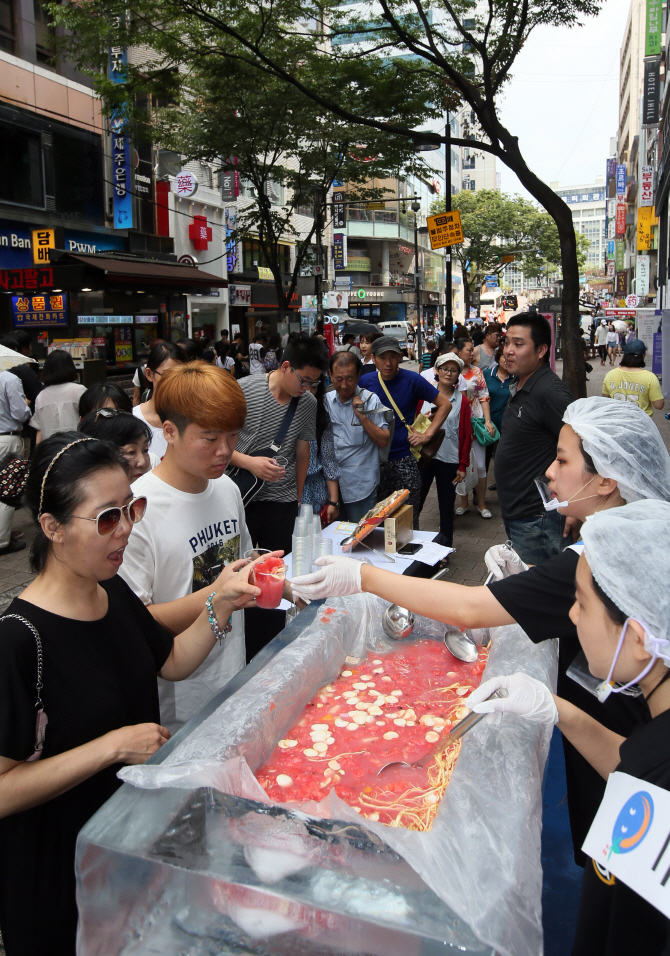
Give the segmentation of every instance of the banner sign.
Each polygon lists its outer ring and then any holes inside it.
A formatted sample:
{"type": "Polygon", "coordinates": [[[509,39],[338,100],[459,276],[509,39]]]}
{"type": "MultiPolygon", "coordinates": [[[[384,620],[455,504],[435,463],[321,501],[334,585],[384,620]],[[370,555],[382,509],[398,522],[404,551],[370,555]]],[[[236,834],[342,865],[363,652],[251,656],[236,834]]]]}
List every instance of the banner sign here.
{"type": "Polygon", "coordinates": [[[614,240],[616,235],[616,224],[615,217],[609,220],[607,227],[607,236],[608,240],[614,240]]]}
{"type": "Polygon", "coordinates": [[[652,372],[656,375],[662,375],[662,339],[663,337],[661,332],[655,332],[653,336],[652,365],[652,372]]]}
{"type": "Polygon", "coordinates": [[[627,292],[627,272],[617,272],[616,277],[615,294],[618,296],[626,296],[627,292]]]}
{"type": "Polygon", "coordinates": [[[615,271],[623,271],[625,267],[624,259],[625,257],[625,241],[620,240],[615,242],[615,271]]]}
{"type": "Polygon", "coordinates": [[[626,205],[623,201],[617,204],[616,227],[616,238],[625,238],[626,218],[626,205]]]}
{"type": "Polygon", "coordinates": [[[652,246],[652,240],[651,233],[653,208],[648,206],[638,208],[637,235],[637,251],[643,251],[650,250],[652,246]]]}
{"type": "Polygon", "coordinates": [[[66,293],[48,295],[20,296],[12,296],[12,306],[13,326],[17,328],[68,326],[66,293]]]}
{"type": "Polygon", "coordinates": [[[660,56],[661,52],[662,8],[662,0],[646,0],[645,49],[645,57],[656,56],[660,56]]]}
{"type": "Polygon", "coordinates": [[[41,290],[53,287],[53,268],[15,269],[0,269],[0,291],[29,290],[41,290]]]}
{"type": "Polygon", "coordinates": [[[347,234],[335,233],[333,237],[333,249],[334,269],[341,271],[347,269],[347,234]]]}
{"type": "Polygon", "coordinates": [[[344,197],[345,194],[341,192],[333,192],[333,214],[332,225],[334,229],[346,228],[344,197]]]}
{"type": "Polygon", "coordinates": [[[615,275],[615,262],[613,259],[609,259],[607,263],[607,277],[612,279],[615,275]]]}
{"type": "Polygon", "coordinates": [[[592,858],[603,880],[611,882],[612,876],[620,880],[667,917],[670,917],[670,798],[670,792],[633,776],[618,771],[610,774],[605,794],[582,848],[592,858]]]}
{"type": "Polygon", "coordinates": [[[616,215],[616,207],[617,203],[615,198],[607,199],[607,215],[609,219],[614,219],[616,215]]]}
{"type": "MultiPolygon", "coordinates": [[[[132,178],[131,151],[127,120],[123,108],[113,111],[110,122],[112,149],[114,229],[133,229],[133,199],[131,187],[132,178]]],[[[127,74],[127,47],[110,46],[109,50],[108,67],[108,78],[115,84],[122,84],[126,82],[127,74]]],[[[117,28],[121,25],[122,17],[118,16],[113,19],[117,28]]]]}
{"type": "Polygon", "coordinates": [[[643,297],[647,296],[649,292],[650,276],[650,259],[649,255],[638,255],[636,267],[636,289],[638,296],[643,297]]]}
{"type": "Polygon", "coordinates": [[[608,158],[606,168],[606,180],[614,179],[616,175],[616,158],[608,158]]]}
{"type": "Polygon", "coordinates": [[[653,182],[654,166],[641,166],[640,185],[640,195],[639,206],[654,206],[653,193],[653,182]]]}
{"type": "Polygon", "coordinates": [[[617,195],[623,196],[625,192],[626,182],[626,168],[625,164],[618,164],[616,168],[616,187],[617,195]]]}
{"type": "Polygon", "coordinates": [[[566,203],[571,204],[580,203],[602,201],[606,199],[605,190],[598,190],[584,193],[566,195],[561,197],[566,203]]]}
{"type": "Polygon", "coordinates": [[[463,243],[464,239],[460,211],[452,210],[428,217],[426,220],[431,246],[433,250],[463,243]]]}
{"type": "Polygon", "coordinates": [[[644,66],[643,105],[642,120],[642,125],[654,127],[659,126],[660,80],[660,57],[652,59],[645,59],[644,66]]]}
{"type": "Polygon", "coordinates": [[[220,181],[221,187],[222,201],[231,201],[236,199],[239,195],[240,176],[238,170],[226,170],[222,172],[220,181]]]}

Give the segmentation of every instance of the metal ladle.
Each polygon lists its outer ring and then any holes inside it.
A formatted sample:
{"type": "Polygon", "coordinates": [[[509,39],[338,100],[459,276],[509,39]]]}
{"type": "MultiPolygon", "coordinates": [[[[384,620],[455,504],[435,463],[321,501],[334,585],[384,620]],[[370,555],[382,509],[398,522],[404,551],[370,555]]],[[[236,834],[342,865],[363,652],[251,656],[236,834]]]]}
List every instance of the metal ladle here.
{"type": "MultiPolygon", "coordinates": [[[[385,771],[392,767],[424,768],[434,757],[438,755],[451,743],[455,742],[484,718],[486,714],[472,712],[455,724],[449,733],[443,736],[428,753],[414,763],[409,763],[405,761],[394,761],[382,766],[376,776],[381,776],[385,771]]],[[[486,700],[505,698],[508,696],[508,689],[502,688],[489,695],[486,700]]]]}

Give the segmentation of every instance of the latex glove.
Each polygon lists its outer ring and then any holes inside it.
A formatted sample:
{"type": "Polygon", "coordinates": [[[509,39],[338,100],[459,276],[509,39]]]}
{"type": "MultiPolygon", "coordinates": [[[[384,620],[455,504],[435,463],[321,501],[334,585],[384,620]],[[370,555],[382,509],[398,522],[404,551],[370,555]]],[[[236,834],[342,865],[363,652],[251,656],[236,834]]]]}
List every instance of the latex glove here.
{"type": "Polygon", "coordinates": [[[493,546],[486,551],[485,558],[485,562],[488,570],[492,573],[495,580],[501,580],[506,577],[529,569],[528,567],[521,559],[514,549],[505,544],[493,546]]]}
{"type": "Polygon", "coordinates": [[[523,673],[517,673],[510,676],[501,676],[490,679],[483,683],[463,701],[464,705],[476,713],[495,714],[494,723],[499,723],[503,714],[514,714],[535,722],[554,725],[558,722],[559,717],[553,695],[547,686],[539,681],[523,673]],[[486,700],[493,692],[504,687],[508,692],[508,697],[492,700],[486,700]]]}
{"type": "Polygon", "coordinates": [[[291,580],[291,587],[294,595],[304,599],[312,600],[353,594],[362,592],[361,573],[361,562],[349,557],[330,555],[324,555],[314,562],[320,569],[310,574],[299,576],[291,580]]]}

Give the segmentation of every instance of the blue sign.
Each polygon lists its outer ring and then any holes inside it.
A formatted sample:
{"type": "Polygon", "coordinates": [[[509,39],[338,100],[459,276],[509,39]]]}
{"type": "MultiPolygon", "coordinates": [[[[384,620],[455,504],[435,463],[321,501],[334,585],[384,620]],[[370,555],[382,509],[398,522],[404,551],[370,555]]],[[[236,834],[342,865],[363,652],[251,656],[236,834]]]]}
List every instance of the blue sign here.
{"type": "Polygon", "coordinates": [[[608,258],[609,257],[613,258],[615,253],[615,240],[611,239],[613,240],[608,240],[607,249],[608,258]]]}
{"type": "Polygon", "coordinates": [[[656,331],[653,335],[652,369],[653,374],[658,375],[662,375],[662,333],[656,331]]]}
{"type": "Polygon", "coordinates": [[[110,234],[98,233],[90,233],[82,231],[66,230],[64,234],[65,251],[73,253],[86,254],[94,254],[104,251],[125,251],[125,241],[123,237],[110,234]]]}
{"type": "Polygon", "coordinates": [[[344,234],[340,233],[335,233],[333,237],[333,249],[334,269],[341,271],[346,268],[345,257],[345,245],[346,239],[344,234]]]}
{"type": "Polygon", "coordinates": [[[567,204],[605,201],[605,191],[599,191],[579,193],[562,196],[567,204]]]}
{"type": "Polygon", "coordinates": [[[617,195],[624,195],[626,184],[626,168],[625,164],[618,164],[616,171],[616,189],[617,195]]]}
{"type": "MultiPolygon", "coordinates": [[[[111,116],[112,150],[114,229],[133,229],[133,199],[131,186],[132,180],[132,171],[130,153],[130,138],[128,131],[127,119],[122,108],[116,110],[111,116]]],[[[108,77],[115,84],[124,84],[127,78],[127,47],[111,46],[109,50],[108,77]]],[[[117,27],[122,18],[115,18],[117,27]]]]}
{"type": "Polygon", "coordinates": [[[12,308],[13,324],[15,328],[68,327],[67,310],[67,297],[65,293],[53,294],[46,294],[39,295],[12,296],[12,308]]]}

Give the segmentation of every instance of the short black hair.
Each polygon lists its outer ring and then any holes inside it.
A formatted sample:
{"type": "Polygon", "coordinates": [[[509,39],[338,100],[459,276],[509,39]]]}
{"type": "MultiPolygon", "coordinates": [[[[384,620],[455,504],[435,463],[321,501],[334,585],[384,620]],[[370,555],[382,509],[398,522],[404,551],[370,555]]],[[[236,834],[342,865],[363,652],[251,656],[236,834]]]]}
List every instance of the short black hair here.
{"type": "Polygon", "coordinates": [[[70,353],[63,350],[57,349],[47,355],[42,372],[42,381],[45,386],[49,386],[77,381],[78,374],[70,353]]]}
{"type": "Polygon", "coordinates": [[[518,326],[529,328],[530,332],[530,336],[536,351],[541,345],[547,345],[547,351],[543,359],[547,363],[550,359],[552,336],[551,328],[546,318],[541,314],[530,312],[524,313],[518,313],[510,317],[507,323],[508,332],[512,326],[518,326]]]}
{"type": "Polygon", "coordinates": [[[624,352],[620,363],[620,367],[637,368],[645,368],[645,355],[638,355],[634,353],[628,353],[624,352]]]}
{"type": "Polygon", "coordinates": [[[324,372],[328,369],[329,360],[327,351],[321,339],[311,337],[304,333],[299,333],[293,341],[289,340],[282,356],[282,362],[288,362],[293,368],[298,369],[309,367],[316,368],[324,372]]]}
{"type": "Polygon", "coordinates": [[[363,366],[361,361],[357,355],[350,351],[337,351],[330,357],[330,367],[331,377],[336,364],[353,364],[356,370],[356,374],[359,376],[363,366]]]}
{"type": "Polygon", "coordinates": [[[125,410],[109,409],[102,409],[103,413],[99,414],[101,409],[97,409],[88,413],[79,423],[78,430],[88,436],[109,442],[119,448],[143,439],[151,442],[152,432],[149,426],[141,419],[125,410]],[[117,414],[104,414],[106,412],[117,412],[117,414]]]}
{"type": "Polygon", "coordinates": [[[132,401],[126,392],[118,384],[111,382],[97,383],[91,386],[81,395],[79,403],[79,415],[82,419],[92,411],[104,407],[110,399],[113,403],[114,407],[130,413],[132,412],[132,401]]]}

